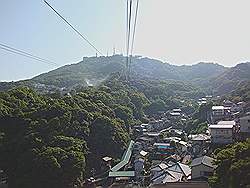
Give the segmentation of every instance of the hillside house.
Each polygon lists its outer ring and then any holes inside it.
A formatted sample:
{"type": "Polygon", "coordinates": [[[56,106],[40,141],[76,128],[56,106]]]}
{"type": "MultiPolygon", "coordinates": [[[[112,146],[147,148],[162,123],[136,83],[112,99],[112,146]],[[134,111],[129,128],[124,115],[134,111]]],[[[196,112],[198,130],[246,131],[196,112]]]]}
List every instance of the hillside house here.
{"type": "Polygon", "coordinates": [[[212,109],[212,119],[214,123],[215,121],[224,119],[225,115],[225,110],[224,106],[213,106],[212,109]]]}
{"type": "Polygon", "coordinates": [[[178,182],[185,181],[188,179],[190,179],[191,173],[191,168],[188,166],[184,164],[177,162],[170,161],[168,162],[162,162],[151,169],[151,180],[152,184],[164,184],[172,182],[178,182]]]}
{"type": "Polygon", "coordinates": [[[142,175],[144,168],[144,159],[140,158],[134,160],[135,175],[135,176],[139,178],[141,175],[142,177],[142,175]]]}
{"type": "Polygon", "coordinates": [[[211,136],[211,142],[217,144],[229,144],[233,142],[234,132],[233,125],[231,124],[217,124],[215,125],[210,125],[209,128],[211,136]]]}
{"type": "Polygon", "coordinates": [[[197,158],[192,161],[191,166],[191,174],[192,180],[207,180],[209,176],[213,175],[213,171],[215,170],[216,166],[213,164],[214,160],[213,158],[207,156],[204,156],[197,158]]]}
{"type": "Polygon", "coordinates": [[[240,120],[240,133],[243,139],[245,139],[249,137],[250,137],[250,114],[249,116],[241,117],[240,120]]]}

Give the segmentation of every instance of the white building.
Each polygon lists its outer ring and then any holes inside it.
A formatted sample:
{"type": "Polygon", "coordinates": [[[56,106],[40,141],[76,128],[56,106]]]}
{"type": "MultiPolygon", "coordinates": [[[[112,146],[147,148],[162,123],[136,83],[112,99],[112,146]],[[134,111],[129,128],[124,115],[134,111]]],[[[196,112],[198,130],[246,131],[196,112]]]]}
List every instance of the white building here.
{"type": "Polygon", "coordinates": [[[234,121],[220,121],[216,124],[221,125],[231,125],[235,126],[236,124],[236,122],[234,121]]]}
{"type": "Polygon", "coordinates": [[[213,106],[212,109],[212,115],[215,116],[224,116],[224,106],[213,106]]]}
{"type": "Polygon", "coordinates": [[[211,139],[212,143],[219,144],[228,144],[233,142],[233,127],[235,127],[231,124],[226,124],[224,125],[219,124],[215,125],[210,125],[209,128],[211,136],[211,139]]]}

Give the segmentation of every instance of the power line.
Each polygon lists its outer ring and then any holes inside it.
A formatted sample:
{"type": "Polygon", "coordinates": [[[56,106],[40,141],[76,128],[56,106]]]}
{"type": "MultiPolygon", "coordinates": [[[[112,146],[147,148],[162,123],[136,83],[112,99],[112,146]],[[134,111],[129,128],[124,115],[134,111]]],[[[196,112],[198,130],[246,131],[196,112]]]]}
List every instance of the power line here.
{"type": "Polygon", "coordinates": [[[100,54],[103,56],[104,56],[89,40],[85,37],[71,24],[57,11],[45,0],[44,1],[44,3],[54,11],[61,19],[75,31],[80,37],[84,40],[93,48],[100,54]]]}
{"type": "Polygon", "coordinates": [[[127,57],[126,58],[126,79],[128,79],[129,67],[129,56],[130,40],[130,35],[131,25],[132,9],[132,0],[127,0],[127,41],[126,41],[127,43],[126,48],[127,46],[126,53],[127,57]]]}
{"type": "Polygon", "coordinates": [[[137,20],[138,12],[139,4],[139,0],[137,0],[136,9],[135,18],[134,23],[133,34],[132,39],[131,52],[131,56],[133,52],[133,51],[135,36],[136,30],[137,20]]]}
{"type": "Polygon", "coordinates": [[[40,61],[46,63],[53,65],[59,66],[58,64],[54,62],[47,59],[42,58],[32,54],[25,52],[25,51],[14,48],[5,44],[0,43],[1,49],[14,53],[13,51],[18,52],[15,54],[21,55],[22,53],[25,57],[29,57],[28,56],[40,61]],[[7,48],[8,50],[5,49],[7,48]]]}
{"type": "Polygon", "coordinates": [[[139,5],[139,0],[137,0],[136,7],[135,17],[134,24],[133,33],[132,38],[131,51],[130,55],[131,53],[130,57],[131,56],[129,60],[130,60],[129,63],[129,70],[128,70],[130,74],[131,70],[131,64],[134,46],[135,35],[136,31],[137,20],[139,5]]]}
{"type": "Polygon", "coordinates": [[[0,46],[0,49],[10,52],[16,54],[26,57],[31,59],[45,63],[51,65],[55,65],[50,63],[50,62],[42,60],[43,59],[36,58],[33,56],[28,55],[24,53],[19,52],[14,50],[11,50],[11,49],[0,46]]]}

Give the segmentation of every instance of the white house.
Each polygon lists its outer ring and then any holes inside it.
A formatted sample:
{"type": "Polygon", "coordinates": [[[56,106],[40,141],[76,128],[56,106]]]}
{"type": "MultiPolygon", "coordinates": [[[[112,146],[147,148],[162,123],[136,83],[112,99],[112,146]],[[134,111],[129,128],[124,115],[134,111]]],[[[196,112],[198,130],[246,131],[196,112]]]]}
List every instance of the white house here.
{"type": "Polygon", "coordinates": [[[224,106],[213,106],[212,109],[212,115],[215,116],[224,116],[224,106]]]}
{"type": "Polygon", "coordinates": [[[235,126],[236,124],[236,122],[234,121],[220,121],[216,124],[221,125],[231,125],[235,126]]]}
{"type": "Polygon", "coordinates": [[[219,144],[228,144],[233,142],[233,127],[235,127],[231,124],[226,124],[224,125],[219,124],[215,125],[210,125],[209,128],[211,136],[211,139],[212,143],[219,144]]]}
{"type": "Polygon", "coordinates": [[[210,176],[213,175],[213,172],[216,167],[213,163],[214,159],[210,157],[206,156],[202,156],[202,157],[197,158],[192,161],[191,166],[191,178],[194,179],[206,179],[210,176]]]}

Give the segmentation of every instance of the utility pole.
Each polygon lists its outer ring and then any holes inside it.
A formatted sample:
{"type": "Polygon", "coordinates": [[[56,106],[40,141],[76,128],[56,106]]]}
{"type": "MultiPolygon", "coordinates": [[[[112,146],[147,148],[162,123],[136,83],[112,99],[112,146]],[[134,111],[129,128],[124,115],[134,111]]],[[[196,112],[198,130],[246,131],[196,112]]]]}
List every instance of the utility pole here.
{"type": "Polygon", "coordinates": [[[114,45],[113,50],[113,56],[116,54],[116,50],[114,45]]]}

